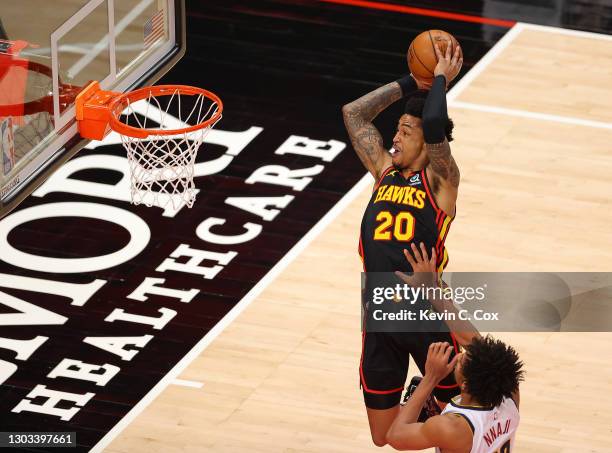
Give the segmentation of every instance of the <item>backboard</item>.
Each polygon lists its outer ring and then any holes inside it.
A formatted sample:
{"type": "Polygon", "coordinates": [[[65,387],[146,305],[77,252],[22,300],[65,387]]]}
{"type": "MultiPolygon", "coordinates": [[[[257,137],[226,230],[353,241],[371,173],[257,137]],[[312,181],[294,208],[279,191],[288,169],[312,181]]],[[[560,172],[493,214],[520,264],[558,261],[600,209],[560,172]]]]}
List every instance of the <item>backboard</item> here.
{"type": "Polygon", "coordinates": [[[56,169],[89,142],[77,133],[74,101],[80,90],[93,80],[99,81],[102,89],[122,92],[154,83],[185,54],[185,9],[183,0],[28,0],[24,2],[5,2],[0,13],[0,126],[2,167],[0,171],[0,218],[5,215],[28,195],[56,169]]]}

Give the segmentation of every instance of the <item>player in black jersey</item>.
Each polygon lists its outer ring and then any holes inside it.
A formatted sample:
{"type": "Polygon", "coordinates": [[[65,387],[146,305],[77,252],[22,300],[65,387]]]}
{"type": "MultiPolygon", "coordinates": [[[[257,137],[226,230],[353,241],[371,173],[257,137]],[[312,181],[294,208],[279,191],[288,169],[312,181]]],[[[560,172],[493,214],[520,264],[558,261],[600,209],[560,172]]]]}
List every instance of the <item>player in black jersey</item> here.
{"type": "MultiPolygon", "coordinates": [[[[427,86],[409,76],[381,87],[346,105],[342,108],[345,125],[357,155],[376,181],[373,193],[363,217],[359,247],[365,272],[413,271],[402,253],[412,243],[424,243],[428,250],[434,249],[438,258],[438,271],[442,271],[448,259],[443,245],[449,226],[454,216],[460,176],[449,145],[453,125],[447,114],[446,101],[447,78],[462,62],[457,51],[451,59],[449,45],[444,56],[436,46],[438,61],[431,86],[427,86]],[[381,111],[402,98],[407,98],[405,112],[399,119],[392,149],[388,151],[383,147],[383,139],[372,121],[381,111]]],[[[360,378],[373,442],[379,446],[385,445],[387,432],[397,413],[408,370],[409,354],[423,373],[429,345],[434,342],[447,342],[457,348],[456,340],[449,333],[396,333],[364,332],[360,372],[360,378]]],[[[460,392],[451,374],[433,391],[439,401],[447,401],[460,392]]]]}

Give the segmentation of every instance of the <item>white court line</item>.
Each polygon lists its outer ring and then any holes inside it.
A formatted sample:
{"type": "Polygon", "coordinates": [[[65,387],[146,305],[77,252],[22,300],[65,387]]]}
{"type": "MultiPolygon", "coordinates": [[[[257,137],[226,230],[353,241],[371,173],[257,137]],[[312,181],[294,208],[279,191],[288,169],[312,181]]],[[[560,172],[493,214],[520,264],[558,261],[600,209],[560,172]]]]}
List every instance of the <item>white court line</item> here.
{"type": "Polygon", "coordinates": [[[204,384],[202,382],[198,382],[189,380],[179,379],[177,378],[172,381],[171,384],[187,387],[196,388],[202,388],[204,384]]]}
{"type": "Polygon", "coordinates": [[[518,23],[521,27],[521,29],[539,31],[552,33],[578,37],[593,39],[608,40],[612,41],[612,35],[600,33],[591,32],[553,27],[528,23],[518,23]]]}
{"type": "MultiPolygon", "coordinates": [[[[89,452],[95,453],[102,452],[112,441],[116,437],[171,383],[176,380],[179,374],[230,324],[235,320],[238,316],[314,239],[364,190],[374,182],[369,172],[361,178],[321,219],[241,300],[139,401],[89,452]]],[[[514,38],[518,33],[516,25],[481,58],[456,85],[451,88],[447,94],[448,99],[454,99],[470,82],[462,83],[466,78],[471,82],[514,38]],[[476,75],[471,74],[476,71],[476,75]]]]}
{"type": "Polygon", "coordinates": [[[527,118],[548,121],[591,127],[596,128],[608,129],[612,130],[612,123],[589,120],[572,117],[568,117],[522,110],[499,107],[492,106],[459,101],[455,101],[449,103],[449,107],[456,108],[460,108],[479,111],[527,118]]]}
{"type": "Polygon", "coordinates": [[[451,88],[447,94],[447,102],[451,102],[455,99],[473,82],[476,77],[481,74],[486,67],[516,38],[523,28],[521,23],[517,23],[514,27],[509,30],[460,80],[451,88]]]}
{"type": "Polygon", "coordinates": [[[447,101],[450,107],[466,109],[533,119],[605,129],[612,129],[612,123],[535,112],[459,101],[455,100],[474,80],[523,30],[532,30],[591,39],[612,40],[612,35],[558,28],[547,26],[519,22],[505,34],[491,49],[447,94],[447,101]]]}

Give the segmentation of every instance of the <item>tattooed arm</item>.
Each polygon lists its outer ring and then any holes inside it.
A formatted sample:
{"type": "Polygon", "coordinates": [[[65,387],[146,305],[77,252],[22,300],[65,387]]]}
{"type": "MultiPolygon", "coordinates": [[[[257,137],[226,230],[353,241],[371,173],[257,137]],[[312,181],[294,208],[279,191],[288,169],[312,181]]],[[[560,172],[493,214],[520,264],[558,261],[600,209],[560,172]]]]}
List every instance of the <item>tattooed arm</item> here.
{"type": "Polygon", "coordinates": [[[437,177],[442,180],[433,186],[446,185],[457,190],[460,180],[460,171],[451,153],[451,149],[447,139],[445,138],[439,143],[426,143],[426,148],[429,158],[429,164],[428,168],[434,173],[434,179],[437,177]]]}
{"type": "Polygon", "coordinates": [[[355,150],[358,156],[366,168],[377,180],[384,170],[391,165],[391,157],[383,145],[383,140],[380,133],[372,122],[379,113],[396,101],[402,98],[402,90],[398,82],[392,82],[377,89],[348,104],[344,105],[342,109],[345,126],[355,150]]]}

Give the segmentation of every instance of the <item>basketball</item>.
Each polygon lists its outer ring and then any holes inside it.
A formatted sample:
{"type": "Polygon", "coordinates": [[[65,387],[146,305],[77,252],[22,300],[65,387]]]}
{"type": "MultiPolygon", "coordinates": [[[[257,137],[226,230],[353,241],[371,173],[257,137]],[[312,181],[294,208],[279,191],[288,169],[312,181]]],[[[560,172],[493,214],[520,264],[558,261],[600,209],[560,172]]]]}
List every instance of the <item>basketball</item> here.
{"type": "MultiPolygon", "coordinates": [[[[407,53],[407,57],[409,69],[413,76],[420,81],[427,83],[432,83],[434,76],[434,70],[437,64],[438,60],[433,46],[437,43],[441,51],[444,54],[449,43],[452,43],[451,58],[453,55],[456,47],[460,44],[451,34],[441,30],[428,30],[418,35],[411,43],[407,53]]],[[[449,83],[456,77],[462,67],[460,65],[447,82],[449,83]]],[[[458,52],[463,52],[460,47],[458,52]]]]}

